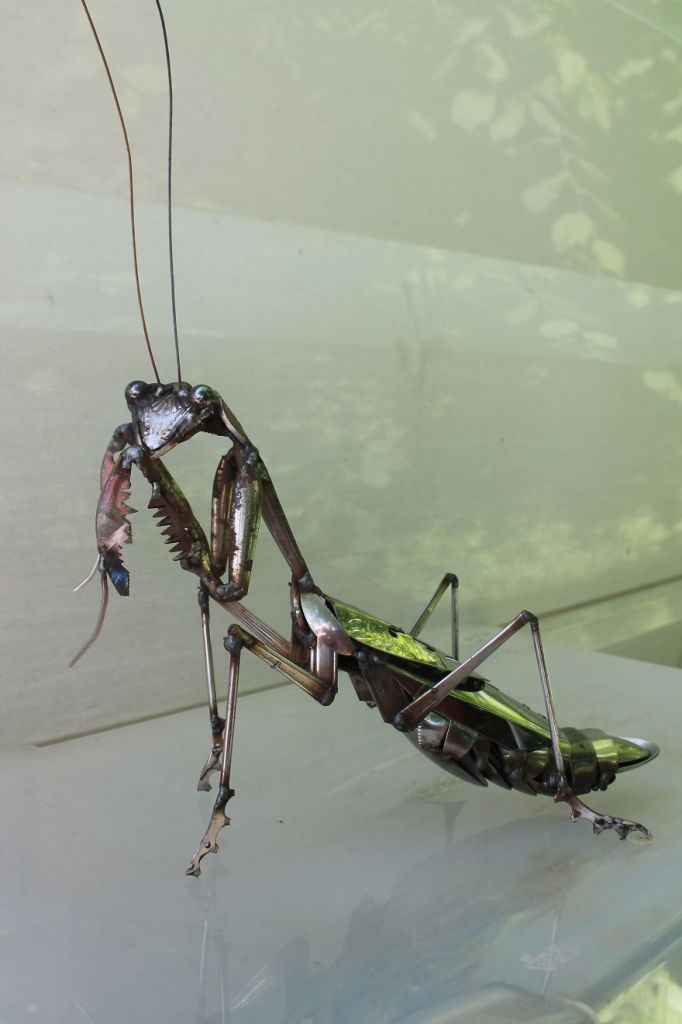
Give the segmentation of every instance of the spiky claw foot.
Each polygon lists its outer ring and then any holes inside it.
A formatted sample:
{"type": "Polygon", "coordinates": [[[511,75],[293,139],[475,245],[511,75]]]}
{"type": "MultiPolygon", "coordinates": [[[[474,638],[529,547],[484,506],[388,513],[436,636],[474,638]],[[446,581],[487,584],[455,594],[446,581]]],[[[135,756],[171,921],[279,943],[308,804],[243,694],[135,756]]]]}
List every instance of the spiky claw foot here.
{"type": "Polygon", "coordinates": [[[195,852],[185,875],[199,877],[201,873],[200,863],[204,856],[211,852],[216,853],[219,848],[217,842],[217,836],[221,829],[230,823],[229,817],[225,814],[223,809],[214,811],[209,825],[199,846],[195,852]]]}
{"type": "Polygon", "coordinates": [[[639,823],[600,813],[591,809],[576,796],[571,793],[561,798],[571,806],[571,821],[575,822],[581,818],[585,818],[592,823],[594,833],[599,834],[605,830],[614,829],[622,841],[632,832],[641,832],[646,839],[653,838],[652,834],[646,827],[639,823]]]}
{"type": "Polygon", "coordinates": [[[200,773],[199,780],[197,786],[197,791],[207,791],[211,790],[210,777],[214,772],[221,770],[222,762],[222,741],[213,744],[213,745],[206,762],[200,773]]]}
{"type": "Polygon", "coordinates": [[[217,837],[222,828],[230,824],[230,819],[225,812],[225,806],[228,800],[234,795],[234,791],[221,786],[216,801],[209,825],[185,873],[186,875],[198,877],[201,873],[200,863],[204,856],[209,853],[218,851],[217,837]]]}

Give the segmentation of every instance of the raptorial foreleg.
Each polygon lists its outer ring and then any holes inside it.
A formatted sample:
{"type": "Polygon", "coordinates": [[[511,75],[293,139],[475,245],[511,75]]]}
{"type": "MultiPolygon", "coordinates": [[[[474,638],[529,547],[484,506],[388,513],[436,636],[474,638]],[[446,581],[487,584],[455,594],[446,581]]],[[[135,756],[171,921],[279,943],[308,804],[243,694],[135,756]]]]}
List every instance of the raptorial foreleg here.
{"type": "Polygon", "coordinates": [[[221,576],[227,571],[227,581],[217,587],[214,596],[221,601],[238,601],[248,593],[254,555],[261,518],[263,502],[263,489],[260,460],[255,449],[243,450],[235,446],[220,462],[214,483],[211,522],[211,552],[214,571],[221,576]]]}
{"type": "Polygon", "coordinates": [[[98,556],[91,572],[74,590],[79,590],[99,572],[101,581],[101,600],[97,621],[92,634],[69,663],[70,668],[89,650],[99,635],[103,624],[108,602],[108,577],[120,595],[127,596],[129,592],[129,574],[122,561],[121,554],[121,545],[132,541],[131,527],[127,516],[136,511],[127,504],[130,486],[131,462],[124,452],[117,461],[115,457],[134,441],[134,431],[131,423],[125,423],[116,428],[104,454],[100,472],[100,495],[96,512],[96,536],[98,556]]]}

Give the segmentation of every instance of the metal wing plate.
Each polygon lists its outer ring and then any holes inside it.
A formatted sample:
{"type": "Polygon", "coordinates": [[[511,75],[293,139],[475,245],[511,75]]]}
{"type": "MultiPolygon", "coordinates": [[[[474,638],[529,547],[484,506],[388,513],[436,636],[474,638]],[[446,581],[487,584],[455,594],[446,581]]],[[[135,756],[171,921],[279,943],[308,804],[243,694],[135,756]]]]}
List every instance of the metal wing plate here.
{"type": "Polygon", "coordinates": [[[376,650],[385,652],[393,656],[428,665],[446,672],[451,671],[455,663],[435,649],[387,622],[351,605],[332,599],[335,613],[342,628],[354,639],[376,650]]]}

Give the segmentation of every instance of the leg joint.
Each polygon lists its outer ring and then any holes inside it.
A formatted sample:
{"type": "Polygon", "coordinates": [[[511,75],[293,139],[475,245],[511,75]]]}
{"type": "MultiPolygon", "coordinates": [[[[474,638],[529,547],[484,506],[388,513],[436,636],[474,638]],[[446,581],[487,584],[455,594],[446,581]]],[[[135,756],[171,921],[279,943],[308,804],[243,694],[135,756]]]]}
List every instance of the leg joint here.
{"type": "Polygon", "coordinates": [[[299,578],[294,581],[303,592],[315,592],[319,593],[319,589],[315,585],[310,572],[306,570],[306,572],[299,578]]]}
{"type": "Polygon", "coordinates": [[[220,584],[215,588],[214,595],[219,602],[232,602],[237,601],[246,596],[247,591],[247,587],[232,581],[226,584],[220,584]]]}
{"type": "Polygon", "coordinates": [[[208,592],[205,586],[201,584],[198,589],[197,599],[201,612],[207,612],[209,609],[209,597],[208,592]]]}
{"type": "Polygon", "coordinates": [[[221,735],[225,726],[225,720],[216,713],[210,713],[210,722],[212,734],[215,736],[221,735]]]}
{"type": "Polygon", "coordinates": [[[236,655],[240,652],[246,641],[238,627],[232,626],[223,640],[223,644],[226,651],[232,655],[236,655]]]}

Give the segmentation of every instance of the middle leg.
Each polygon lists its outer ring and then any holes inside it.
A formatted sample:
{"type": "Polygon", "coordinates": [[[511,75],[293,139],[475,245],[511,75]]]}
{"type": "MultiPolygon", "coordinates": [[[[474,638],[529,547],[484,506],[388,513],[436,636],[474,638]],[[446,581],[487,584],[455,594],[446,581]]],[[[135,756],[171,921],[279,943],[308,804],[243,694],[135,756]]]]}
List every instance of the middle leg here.
{"type": "Polygon", "coordinates": [[[220,781],[213,811],[209,825],[185,873],[197,877],[201,874],[200,862],[207,853],[218,851],[217,837],[222,828],[229,824],[230,820],[225,811],[226,804],[234,794],[234,790],[230,787],[230,775],[233,747],[235,714],[241,651],[243,642],[239,634],[239,627],[232,627],[224,641],[230,656],[229,674],[226,707],[221,749],[219,755],[220,781]]]}
{"type": "Polygon", "coordinates": [[[210,778],[213,773],[220,770],[220,765],[225,721],[218,713],[216,688],[212,649],[210,634],[209,607],[209,595],[205,587],[202,583],[199,588],[198,599],[201,614],[202,632],[202,642],[207,688],[208,706],[211,735],[211,748],[207,759],[200,773],[197,789],[201,791],[207,791],[211,789],[210,778]]]}
{"type": "MultiPolygon", "coordinates": [[[[201,873],[200,862],[207,853],[217,851],[217,837],[222,828],[229,824],[230,819],[225,812],[225,806],[235,792],[230,786],[230,773],[233,745],[237,690],[241,651],[244,646],[274,669],[280,672],[323,705],[330,703],[336,692],[336,672],[333,678],[322,679],[298,665],[267,644],[239,626],[232,625],[223,643],[230,656],[228,690],[221,746],[217,753],[216,765],[211,764],[210,771],[220,768],[220,782],[210,822],[185,874],[197,876],[201,873]]],[[[325,663],[325,671],[329,675],[329,666],[325,663]]]]}

